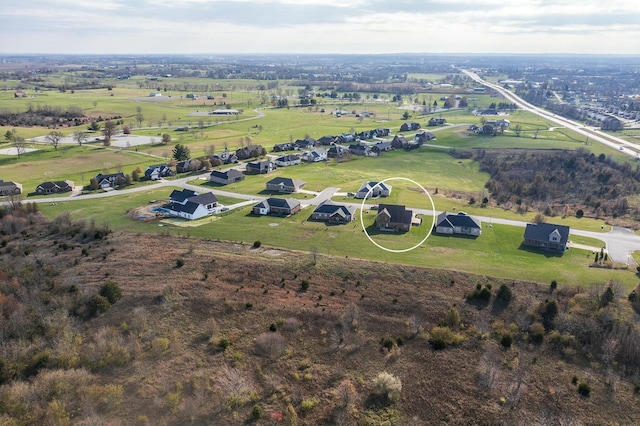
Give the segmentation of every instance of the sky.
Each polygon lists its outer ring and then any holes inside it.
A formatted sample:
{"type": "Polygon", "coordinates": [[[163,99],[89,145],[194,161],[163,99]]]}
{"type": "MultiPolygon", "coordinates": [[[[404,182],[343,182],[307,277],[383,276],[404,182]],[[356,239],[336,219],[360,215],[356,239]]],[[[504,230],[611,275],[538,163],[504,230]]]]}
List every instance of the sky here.
{"type": "Polygon", "coordinates": [[[283,53],[577,53],[640,54],[640,8],[635,0],[285,0],[2,0],[0,15],[0,54],[52,53],[108,54],[283,53]]]}

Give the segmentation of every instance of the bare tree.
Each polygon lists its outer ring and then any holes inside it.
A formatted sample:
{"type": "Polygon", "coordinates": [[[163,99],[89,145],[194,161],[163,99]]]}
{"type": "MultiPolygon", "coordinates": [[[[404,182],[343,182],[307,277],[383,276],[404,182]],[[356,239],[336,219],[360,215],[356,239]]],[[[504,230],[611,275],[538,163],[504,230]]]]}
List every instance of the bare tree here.
{"type": "Polygon", "coordinates": [[[136,115],[136,120],[138,123],[139,127],[141,127],[142,123],[144,120],[144,115],[142,114],[141,107],[137,107],[138,109],[138,111],[136,115]]]}
{"type": "Polygon", "coordinates": [[[104,125],[103,132],[104,140],[103,142],[104,146],[110,146],[111,142],[111,139],[115,134],[117,126],[112,120],[107,120],[104,125]]]}
{"type": "Polygon", "coordinates": [[[73,133],[73,137],[74,141],[78,143],[80,147],[83,143],[84,141],[85,143],[88,138],[88,134],[85,132],[81,131],[77,131],[73,133]]]}
{"type": "Polygon", "coordinates": [[[17,155],[19,159],[21,155],[25,153],[26,149],[26,142],[24,137],[20,136],[15,136],[13,140],[14,146],[16,149],[17,155]]]}
{"type": "Polygon", "coordinates": [[[54,130],[55,131],[51,131],[48,135],[46,135],[45,139],[54,146],[54,150],[57,150],[58,144],[59,146],[60,141],[63,137],[63,135],[60,131],[54,130]]]}

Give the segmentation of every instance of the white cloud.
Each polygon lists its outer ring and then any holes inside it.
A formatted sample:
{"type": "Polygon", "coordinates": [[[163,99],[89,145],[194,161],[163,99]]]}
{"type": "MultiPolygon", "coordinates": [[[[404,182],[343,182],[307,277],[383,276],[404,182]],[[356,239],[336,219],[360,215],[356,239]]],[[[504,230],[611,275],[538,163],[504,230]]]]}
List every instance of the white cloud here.
{"type": "Polygon", "coordinates": [[[577,52],[640,53],[640,11],[635,0],[618,0],[611,2],[588,0],[518,0],[517,5],[503,0],[366,0],[128,0],[31,0],[25,5],[23,0],[4,0],[0,23],[0,37],[12,40],[3,47],[16,52],[86,52],[136,53],[197,52],[208,53],[225,52],[371,53],[382,52],[577,52]]]}

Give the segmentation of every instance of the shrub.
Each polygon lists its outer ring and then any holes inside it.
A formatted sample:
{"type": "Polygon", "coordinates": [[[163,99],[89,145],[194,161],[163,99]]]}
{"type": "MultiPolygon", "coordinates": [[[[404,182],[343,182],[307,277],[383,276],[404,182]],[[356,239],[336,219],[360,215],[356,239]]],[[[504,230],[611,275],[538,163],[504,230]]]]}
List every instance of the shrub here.
{"type": "Polygon", "coordinates": [[[495,297],[505,302],[509,302],[511,300],[512,296],[512,292],[511,288],[507,285],[506,284],[502,284],[499,288],[495,297]]]}
{"type": "Polygon", "coordinates": [[[99,294],[104,297],[108,300],[111,305],[115,303],[122,298],[121,290],[118,285],[118,284],[112,281],[107,281],[101,288],[99,294]]]}
{"type": "Polygon", "coordinates": [[[382,347],[387,349],[391,349],[393,347],[394,343],[393,339],[389,337],[383,337],[380,342],[382,347]]]}
{"type": "Polygon", "coordinates": [[[301,290],[303,291],[307,291],[309,287],[310,284],[309,283],[307,280],[302,280],[301,285],[301,290]]]}
{"type": "Polygon", "coordinates": [[[454,345],[460,344],[464,340],[464,336],[460,334],[454,332],[450,329],[446,327],[440,327],[436,326],[431,331],[429,340],[432,345],[434,349],[439,350],[444,349],[449,346],[454,345]]]}
{"type": "Polygon", "coordinates": [[[93,296],[88,303],[88,309],[89,315],[93,317],[97,315],[107,311],[111,306],[107,298],[98,294],[93,296]]]}
{"type": "Polygon", "coordinates": [[[312,410],[318,403],[318,401],[314,398],[310,398],[312,399],[303,399],[300,405],[300,409],[303,415],[304,414],[305,414],[312,410]]]}
{"type": "Polygon", "coordinates": [[[185,262],[184,263],[184,259],[180,258],[178,259],[177,259],[176,263],[176,267],[179,268],[183,267],[185,262]]]}
{"type": "Polygon", "coordinates": [[[460,316],[458,311],[455,305],[449,309],[449,310],[445,316],[443,323],[443,325],[453,329],[459,327],[460,323],[460,316]]]}
{"type": "Polygon", "coordinates": [[[513,336],[508,331],[501,336],[501,338],[500,342],[502,346],[506,348],[510,348],[513,342],[513,336]]]}
{"type": "Polygon", "coordinates": [[[218,340],[217,347],[222,351],[224,351],[232,344],[231,339],[223,337],[218,340]]]}
{"type": "Polygon", "coordinates": [[[276,332],[277,330],[277,325],[275,323],[271,323],[269,327],[269,330],[272,332],[276,332]]]}
{"type": "Polygon", "coordinates": [[[556,290],[558,284],[556,280],[553,280],[550,285],[550,291],[552,292],[556,290]]]}
{"type": "Polygon", "coordinates": [[[589,384],[584,382],[580,382],[578,385],[577,389],[579,394],[583,396],[587,397],[590,395],[591,389],[589,384]]]}
{"type": "Polygon", "coordinates": [[[389,373],[385,372],[380,372],[373,380],[374,389],[374,393],[379,396],[384,397],[389,401],[396,401],[399,399],[402,386],[400,379],[389,373]]]}
{"type": "Polygon", "coordinates": [[[245,305],[245,309],[251,309],[253,306],[252,302],[246,302],[245,305]]]}
{"type": "Polygon", "coordinates": [[[465,297],[470,300],[486,301],[490,300],[491,294],[491,285],[486,283],[484,287],[479,284],[478,283],[473,292],[466,294],[465,297]]]}
{"type": "Polygon", "coordinates": [[[261,241],[257,240],[253,242],[253,248],[257,248],[256,249],[260,247],[261,245],[261,241]]]}
{"type": "Polygon", "coordinates": [[[572,378],[571,382],[573,385],[577,385],[578,381],[578,377],[574,375],[572,378]]]}
{"type": "Polygon", "coordinates": [[[253,407],[251,415],[254,420],[256,420],[260,419],[263,415],[263,410],[261,406],[257,404],[253,407]]]}
{"type": "Polygon", "coordinates": [[[542,343],[544,336],[545,330],[543,325],[539,322],[536,322],[531,325],[529,334],[532,342],[537,344],[542,343]]]}
{"type": "Polygon", "coordinates": [[[286,348],[286,340],[280,333],[276,332],[261,333],[256,340],[256,349],[258,354],[265,356],[269,358],[275,358],[279,356],[283,353],[286,348]]]}

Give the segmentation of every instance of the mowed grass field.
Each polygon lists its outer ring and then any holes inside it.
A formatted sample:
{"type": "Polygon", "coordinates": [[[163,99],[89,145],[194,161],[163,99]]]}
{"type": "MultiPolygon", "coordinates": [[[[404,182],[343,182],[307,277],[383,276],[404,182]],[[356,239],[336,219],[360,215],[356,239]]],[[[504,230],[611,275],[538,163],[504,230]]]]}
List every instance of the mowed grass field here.
{"type": "MultiPolygon", "coordinates": [[[[251,244],[255,241],[261,241],[263,247],[281,248],[300,251],[302,256],[312,256],[303,252],[312,252],[339,257],[360,258],[463,271],[485,275],[545,282],[556,280],[564,285],[587,286],[604,283],[611,279],[631,288],[638,283],[633,271],[588,268],[593,258],[591,251],[572,249],[561,256],[523,250],[520,246],[523,234],[523,228],[484,223],[482,236],[475,239],[431,235],[424,243],[420,243],[428,233],[432,222],[429,216],[423,216],[423,225],[415,227],[407,234],[392,234],[372,232],[370,228],[375,219],[375,212],[365,211],[364,222],[373,240],[384,247],[401,251],[419,244],[417,249],[404,253],[392,253],[377,247],[366,237],[359,219],[347,225],[329,225],[311,220],[312,207],[305,208],[298,214],[287,218],[252,215],[250,205],[221,216],[194,221],[142,222],[127,217],[126,212],[134,208],[167,198],[172,188],[152,189],[144,193],[124,194],[99,201],[87,200],[41,205],[41,211],[51,219],[64,212],[70,212],[74,218],[92,220],[99,224],[107,223],[115,230],[150,233],[167,233],[197,238],[226,240],[251,244]],[[103,208],[106,201],[110,209],[103,208]]],[[[598,241],[580,237],[577,242],[597,246],[602,244],[598,241]]]]}

